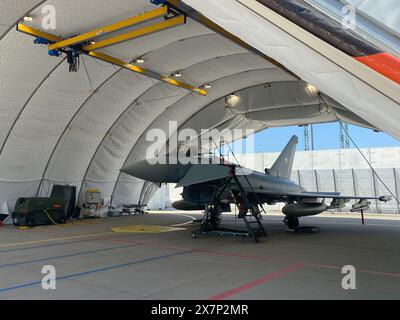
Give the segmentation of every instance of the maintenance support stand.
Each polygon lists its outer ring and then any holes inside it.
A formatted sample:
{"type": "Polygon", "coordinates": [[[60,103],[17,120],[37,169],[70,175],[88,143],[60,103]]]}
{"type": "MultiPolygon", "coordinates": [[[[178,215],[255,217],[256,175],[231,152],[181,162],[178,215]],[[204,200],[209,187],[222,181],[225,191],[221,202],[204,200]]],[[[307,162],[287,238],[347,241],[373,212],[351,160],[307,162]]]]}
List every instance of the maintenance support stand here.
{"type": "Polygon", "coordinates": [[[229,177],[225,178],[220,185],[215,188],[212,201],[207,207],[205,211],[203,221],[200,229],[192,233],[193,238],[196,239],[199,234],[208,235],[242,237],[243,238],[248,237],[253,238],[255,242],[259,242],[258,238],[262,236],[268,236],[261,221],[262,217],[259,208],[260,204],[256,198],[251,201],[248,194],[243,187],[238,178],[235,172],[235,166],[231,166],[232,169],[229,177]],[[225,195],[227,190],[229,192],[239,210],[239,218],[243,219],[246,229],[237,229],[219,228],[218,226],[221,221],[221,215],[222,211],[221,204],[222,197],[225,195]]]}

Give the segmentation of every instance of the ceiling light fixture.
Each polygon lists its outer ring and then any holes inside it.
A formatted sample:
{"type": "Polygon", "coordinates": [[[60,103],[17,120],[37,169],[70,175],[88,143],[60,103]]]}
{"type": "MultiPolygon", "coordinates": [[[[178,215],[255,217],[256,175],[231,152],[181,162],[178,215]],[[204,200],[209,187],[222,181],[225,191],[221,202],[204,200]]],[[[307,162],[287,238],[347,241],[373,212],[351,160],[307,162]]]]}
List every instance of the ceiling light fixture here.
{"type": "Polygon", "coordinates": [[[306,89],[310,95],[317,95],[319,91],[316,86],[315,86],[311,84],[307,84],[306,89]]]}
{"type": "Polygon", "coordinates": [[[234,93],[225,97],[225,107],[228,108],[235,108],[239,102],[241,98],[234,93]]]}

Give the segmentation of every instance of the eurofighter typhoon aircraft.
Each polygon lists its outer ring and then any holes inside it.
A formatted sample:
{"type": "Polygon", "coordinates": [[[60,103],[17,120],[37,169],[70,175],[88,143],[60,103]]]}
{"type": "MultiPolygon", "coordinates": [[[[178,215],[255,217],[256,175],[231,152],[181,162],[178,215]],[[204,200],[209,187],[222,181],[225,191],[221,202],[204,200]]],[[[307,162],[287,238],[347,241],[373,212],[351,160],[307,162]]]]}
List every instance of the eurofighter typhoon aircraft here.
{"type": "Polygon", "coordinates": [[[369,200],[377,199],[384,202],[391,201],[390,197],[384,196],[378,198],[374,197],[345,196],[335,192],[308,192],[302,187],[290,180],[292,168],[298,137],[293,136],[272,167],[263,173],[250,170],[235,164],[225,162],[201,164],[195,161],[185,164],[178,162],[170,163],[167,158],[166,164],[159,164],[156,159],[146,160],[126,166],[121,171],[138,178],[159,184],[164,183],[177,183],[177,187],[183,187],[182,200],[173,203],[173,207],[179,210],[204,210],[208,213],[205,217],[211,225],[216,226],[221,222],[221,212],[230,212],[230,204],[235,203],[239,209],[239,218],[245,216],[249,210],[260,212],[263,204],[273,205],[277,203],[286,203],[281,212],[286,216],[284,221],[289,229],[299,229],[299,217],[316,215],[328,210],[342,208],[351,200],[359,200],[353,206],[352,211],[368,210],[370,204],[369,200]],[[326,203],[329,198],[330,204],[326,203]]]}

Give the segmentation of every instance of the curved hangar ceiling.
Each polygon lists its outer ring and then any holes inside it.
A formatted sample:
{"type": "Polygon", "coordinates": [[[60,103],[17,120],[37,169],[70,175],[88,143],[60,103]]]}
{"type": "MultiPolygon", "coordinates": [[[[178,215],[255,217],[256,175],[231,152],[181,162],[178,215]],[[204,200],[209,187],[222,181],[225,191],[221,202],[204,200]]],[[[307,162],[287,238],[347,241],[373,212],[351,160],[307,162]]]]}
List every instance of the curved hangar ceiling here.
{"type": "MultiPolygon", "coordinates": [[[[49,57],[47,46],[35,44],[30,36],[17,31],[15,25],[23,17],[29,15],[33,21],[23,21],[24,25],[41,31],[42,9],[44,5],[51,5],[56,9],[57,27],[53,34],[68,38],[156,8],[149,0],[83,0],[14,1],[2,0],[0,6],[0,199],[8,202],[11,209],[17,198],[23,196],[48,195],[54,183],[69,183],[77,185],[81,197],[85,189],[95,187],[101,189],[107,203],[114,197],[113,206],[128,202],[148,201],[154,192],[153,185],[119,173],[119,169],[129,162],[143,159],[147,145],[145,134],[151,128],[167,129],[169,120],[177,120],[179,128],[252,128],[260,130],[268,127],[334,121],[338,119],[372,128],[372,125],[324,94],[319,95],[303,81],[271,59],[258,55],[188,18],[184,24],[101,49],[97,51],[127,62],[143,60],[139,67],[152,71],[151,75],[168,76],[178,71],[182,74],[178,80],[193,87],[193,91],[138,73],[82,54],[80,71],[69,73],[66,56],[49,57]],[[225,97],[234,92],[241,98],[233,111],[225,109],[225,97]],[[210,85],[205,96],[195,92],[197,88],[204,88],[204,84],[210,85]]],[[[162,17],[151,22],[163,22],[162,17]]]]}

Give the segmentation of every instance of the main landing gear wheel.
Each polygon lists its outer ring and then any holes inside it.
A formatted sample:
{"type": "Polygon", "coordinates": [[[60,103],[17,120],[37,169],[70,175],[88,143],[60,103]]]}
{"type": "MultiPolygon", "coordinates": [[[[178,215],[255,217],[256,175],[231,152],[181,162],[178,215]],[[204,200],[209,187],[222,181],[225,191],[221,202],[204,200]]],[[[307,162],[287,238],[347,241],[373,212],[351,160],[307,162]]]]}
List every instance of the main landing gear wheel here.
{"type": "Polygon", "coordinates": [[[288,227],[290,229],[295,229],[299,227],[299,219],[296,217],[285,217],[284,222],[288,227]]]}
{"type": "Polygon", "coordinates": [[[316,227],[308,226],[300,226],[299,223],[299,219],[296,217],[285,217],[284,222],[288,227],[291,231],[293,231],[297,233],[313,233],[320,232],[320,228],[316,227]]]}

